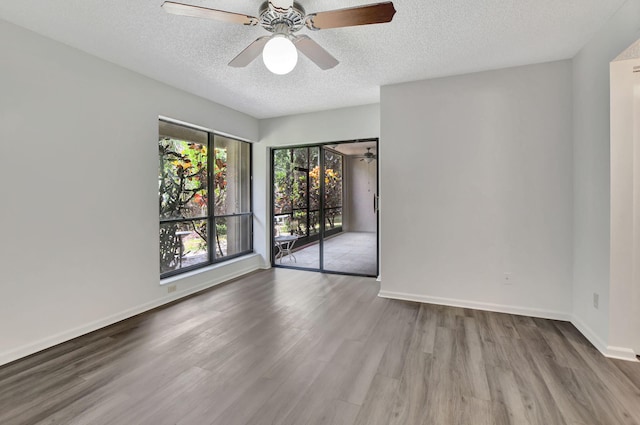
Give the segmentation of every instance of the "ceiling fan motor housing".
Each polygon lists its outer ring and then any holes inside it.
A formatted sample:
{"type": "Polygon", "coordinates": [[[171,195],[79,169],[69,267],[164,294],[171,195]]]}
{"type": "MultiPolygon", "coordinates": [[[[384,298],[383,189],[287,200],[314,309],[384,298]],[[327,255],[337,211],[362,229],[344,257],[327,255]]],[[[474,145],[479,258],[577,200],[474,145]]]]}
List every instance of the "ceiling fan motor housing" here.
{"type": "Polygon", "coordinates": [[[274,33],[282,33],[283,28],[287,30],[287,33],[297,32],[305,26],[305,10],[299,3],[294,2],[292,7],[283,13],[271,5],[269,1],[265,1],[260,7],[259,22],[267,31],[274,33]]]}

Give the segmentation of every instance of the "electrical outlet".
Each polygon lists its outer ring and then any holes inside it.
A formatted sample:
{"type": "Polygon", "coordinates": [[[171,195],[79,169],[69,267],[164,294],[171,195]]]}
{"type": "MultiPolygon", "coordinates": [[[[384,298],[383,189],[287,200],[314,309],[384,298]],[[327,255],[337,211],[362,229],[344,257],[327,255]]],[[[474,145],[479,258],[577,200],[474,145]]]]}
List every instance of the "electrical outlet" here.
{"type": "Polygon", "coordinates": [[[170,285],[167,287],[168,293],[171,293],[176,291],[177,289],[177,285],[173,284],[175,285],[170,285]]]}
{"type": "Polygon", "coordinates": [[[599,308],[599,294],[597,293],[593,293],[593,307],[597,309],[599,308]]]}
{"type": "Polygon", "coordinates": [[[503,284],[506,285],[512,285],[513,283],[513,277],[512,273],[508,272],[505,272],[503,275],[503,284]]]}

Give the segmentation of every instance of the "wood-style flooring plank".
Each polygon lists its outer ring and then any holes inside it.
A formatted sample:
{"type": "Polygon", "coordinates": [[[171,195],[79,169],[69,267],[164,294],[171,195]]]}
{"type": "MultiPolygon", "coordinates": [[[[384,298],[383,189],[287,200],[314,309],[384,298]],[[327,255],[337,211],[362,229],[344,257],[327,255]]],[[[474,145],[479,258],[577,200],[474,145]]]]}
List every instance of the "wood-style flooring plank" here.
{"type": "Polygon", "coordinates": [[[501,344],[505,353],[508,353],[508,360],[504,366],[513,373],[516,384],[525,407],[525,411],[528,422],[532,425],[556,424],[561,425],[566,424],[558,406],[551,393],[537,366],[531,357],[529,347],[525,344],[526,336],[521,339],[502,339],[501,344]]]}
{"type": "Polygon", "coordinates": [[[390,300],[377,297],[379,285],[374,279],[313,273],[295,270],[273,269],[254,273],[120,322],[0,368],[0,422],[4,425],[177,425],[477,425],[640,425],[640,364],[605,359],[570,323],[460,308],[390,300]]]}
{"type": "Polygon", "coordinates": [[[385,311],[376,330],[372,335],[370,339],[388,342],[385,352],[381,360],[377,373],[393,378],[398,379],[402,372],[407,353],[411,344],[418,315],[420,305],[416,303],[404,303],[402,306],[390,305],[385,311]]]}
{"type": "Polygon", "coordinates": [[[382,375],[375,375],[368,393],[355,421],[355,425],[388,425],[392,412],[395,399],[394,398],[398,391],[399,385],[399,380],[382,375]]]}
{"type": "Polygon", "coordinates": [[[400,380],[389,422],[389,425],[416,424],[422,424],[426,418],[426,413],[427,397],[429,386],[429,377],[431,372],[432,362],[432,356],[417,349],[413,348],[407,352],[407,356],[400,380]]]}
{"type": "Polygon", "coordinates": [[[331,416],[339,403],[339,395],[349,383],[347,379],[350,366],[342,362],[332,361],[326,363],[321,371],[287,415],[279,424],[282,425],[292,425],[312,423],[327,420],[327,416],[331,416]]]}
{"type": "Polygon", "coordinates": [[[461,324],[459,328],[455,333],[456,342],[455,361],[454,366],[458,373],[460,384],[463,389],[462,393],[470,398],[489,401],[491,400],[487,378],[487,374],[482,349],[482,345],[477,327],[477,323],[473,317],[465,317],[460,319],[461,324]]]}
{"type": "Polygon", "coordinates": [[[271,379],[277,379],[284,377],[282,384],[276,389],[270,392],[269,397],[262,406],[253,412],[250,418],[246,421],[245,425],[273,425],[282,423],[319,375],[326,366],[326,363],[322,363],[311,358],[302,363],[296,368],[290,371],[290,373],[272,377],[271,379]]]}
{"type": "Polygon", "coordinates": [[[427,402],[425,406],[426,414],[423,424],[427,425],[432,424],[443,424],[455,422],[457,406],[455,402],[461,399],[461,394],[463,389],[458,386],[459,379],[457,379],[455,365],[455,347],[456,331],[448,327],[438,326],[436,330],[436,334],[429,377],[429,381],[427,397],[427,402]]]}
{"type": "Polygon", "coordinates": [[[491,400],[499,404],[494,405],[494,411],[499,408],[500,412],[504,417],[500,419],[503,422],[515,424],[529,425],[530,423],[527,417],[527,410],[514,375],[512,370],[500,367],[489,367],[487,371],[487,375],[491,393],[491,400]]]}

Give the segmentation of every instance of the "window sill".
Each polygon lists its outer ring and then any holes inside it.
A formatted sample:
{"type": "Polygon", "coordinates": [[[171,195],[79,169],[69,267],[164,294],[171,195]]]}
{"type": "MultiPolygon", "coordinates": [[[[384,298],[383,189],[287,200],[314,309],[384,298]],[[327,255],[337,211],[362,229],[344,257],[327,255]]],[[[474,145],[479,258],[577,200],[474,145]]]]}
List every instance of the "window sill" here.
{"type": "Polygon", "coordinates": [[[256,253],[251,253],[246,255],[242,256],[226,261],[180,274],[161,279],[159,284],[162,286],[182,281],[189,278],[217,270],[226,268],[232,265],[252,259],[258,258],[261,259],[260,255],[256,253]]]}

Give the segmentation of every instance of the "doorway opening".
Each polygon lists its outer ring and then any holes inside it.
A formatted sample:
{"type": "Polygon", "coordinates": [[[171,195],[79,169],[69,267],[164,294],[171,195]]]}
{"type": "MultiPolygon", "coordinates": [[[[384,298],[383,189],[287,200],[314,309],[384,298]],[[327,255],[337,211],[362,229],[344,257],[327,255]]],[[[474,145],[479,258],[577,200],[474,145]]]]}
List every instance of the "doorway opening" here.
{"type": "Polygon", "coordinates": [[[278,148],[271,149],[271,217],[273,225],[271,234],[272,266],[292,268],[332,273],[371,276],[378,276],[378,168],[377,163],[378,139],[359,140],[278,148]]]}
{"type": "Polygon", "coordinates": [[[630,351],[640,355],[640,205],[638,201],[640,197],[640,39],[610,62],[610,110],[611,114],[610,141],[610,249],[609,327],[617,331],[609,337],[615,341],[609,345],[629,347],[624,354],[628,356],[630,351]]]}

